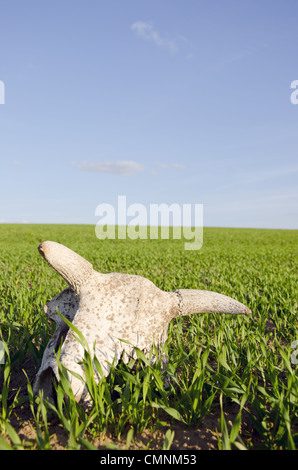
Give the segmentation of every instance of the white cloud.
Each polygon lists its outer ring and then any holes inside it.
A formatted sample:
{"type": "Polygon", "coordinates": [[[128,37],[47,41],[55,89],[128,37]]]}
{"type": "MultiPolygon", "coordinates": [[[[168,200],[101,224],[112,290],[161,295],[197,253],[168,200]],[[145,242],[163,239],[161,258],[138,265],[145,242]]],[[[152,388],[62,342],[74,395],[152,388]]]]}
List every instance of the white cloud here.
{"type": "Polygon", "coordinates": [[[153,27],[151,23],[141,21],[137,21],[131,25],[131,29],[136,33],[136,35],[144,39],[153,41],[157,46],[165,48],[169,50],[173,53],[178,51],[178,48],[174,40],[172,40],[166,37],[161,36],[153,27]]]}
{"type": "Polygon", "coordinates": [[[136,172],[143,171],[144,169],[143,165],[133,161],[117,161],[113,162],[109,161],[105,162],[89,162],[85,160],[80,163],[72,162],[71,165],[74,166],[80,170],[85,171],[97,172],[102,173],[107,173],[124,176],[129,176],[136,172]]]}

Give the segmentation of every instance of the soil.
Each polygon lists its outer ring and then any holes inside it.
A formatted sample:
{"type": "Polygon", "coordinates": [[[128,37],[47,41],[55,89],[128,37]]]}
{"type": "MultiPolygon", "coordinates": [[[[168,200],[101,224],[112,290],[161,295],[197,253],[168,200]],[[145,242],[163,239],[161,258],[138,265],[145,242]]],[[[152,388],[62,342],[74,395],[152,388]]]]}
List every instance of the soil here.
{"type": "MultiPolygon", "coordinates": [[[[171,446],[171,450],[218,450],[216,429],[218,429],[218,425],[219,413],[213,413],[202,420],[198,426],[189,428],[180,424],[176,424],[169,426],[174,432],[174,438],[171,446]]],[[[24,444],[35,440],[36,432],[32,415],[29,404],[25,403],[16,409],[14,413],[11,415],[10,422],[18,434],[24,444]]],[[[156,450],[162,449],[166,431],[170,428],[166,426],[152,433],[147,430],[140,435],[136,435],[131,444],[130,449],[141,450],[145,449],[156,450]]],[[[49,424],[49,432],[51,436],[51,448],[54,450],[63,450],[67,448],[68,436],[57,418],[53,418],[49,424]]],[[[126,432],[124,430],[122,439],[117,439],[108,431],[103,439],[100,435],[89,440],[99,449],[113,448],[114,446],[119,449],[126,449],[126,432]]],[[[225,415],[226,420],[231,421],[234,419],[238,411],[237,406],[231,408],[225,415]]]]}

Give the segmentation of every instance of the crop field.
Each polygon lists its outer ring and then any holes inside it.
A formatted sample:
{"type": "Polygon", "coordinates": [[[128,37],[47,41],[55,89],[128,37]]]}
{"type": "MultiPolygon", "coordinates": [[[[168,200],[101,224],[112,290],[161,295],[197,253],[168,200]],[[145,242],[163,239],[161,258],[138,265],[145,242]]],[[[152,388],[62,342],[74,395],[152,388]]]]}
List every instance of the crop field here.
{"type": "Polygon", "coordinates": [[[0,225],[0,341],[5,354],[0,365],[0,449],[179,449],[236,449],[298,450],[298,348],[292,345],[298,338],[298,231],[214,228],[204,228],[204,245],[199,251],[184,251],[184,240],[97,240],[94,226],[64,225],[0,225]],[[211,290],[227,295],[247,305],[253,313],[249,316],[205,314],[177,318],[171,322],[167,344],[169,387],[163,388],[161,363],[150,364],[140,350],[137,360],[112,368],[110,375],[98,384],[94,382],[87,356],[85,367],[89,367],[88,386],[92,399],[92,406],[88,411],[75,401],[64,371],[60,366],[60,381],[55,385],[57,401],[49,405],[41,396],[33,397],[32,385],[44,351],[55,326],[44,314],[43,305],[68,285],[42,258],[36,248],[44,240],[52,240],[64,244],[90,261],[95,270],[103,273],[114,272],[137,274],[148,278],[163,290],[190,289],[211,290]]]}

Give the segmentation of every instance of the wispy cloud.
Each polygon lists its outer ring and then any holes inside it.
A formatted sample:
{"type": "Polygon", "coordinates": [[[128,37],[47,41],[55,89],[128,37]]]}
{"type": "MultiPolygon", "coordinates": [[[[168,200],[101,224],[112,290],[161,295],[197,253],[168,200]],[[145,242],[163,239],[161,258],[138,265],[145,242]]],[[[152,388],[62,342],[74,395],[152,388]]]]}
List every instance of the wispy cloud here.
{"type": "Polygon", "coordinates": [[[121,161],[119,160],[114,162],[110,161],[102,162],[89,162],[85,160],[80,163],[75,162],[71,162],[71,165],[77,168],[82,171],[88,171],[102,173],[106,173],[123,176],[129,176],[137,172],[143,171],[144,169],[143,165],[133,161],[124,161],[126,160],[121,161]]]}
{"type": "Polygon", "coordinates": [[[176,53],[179,49],[175,41],[165,36],[162,36],[159,32],[155,30],[152,24],[148,22],[138,21],[131,25],[131,28],[137,36],[143,39],[152,41],[156,46],[163,47],[167,49],[172,53],[176,53]]]}

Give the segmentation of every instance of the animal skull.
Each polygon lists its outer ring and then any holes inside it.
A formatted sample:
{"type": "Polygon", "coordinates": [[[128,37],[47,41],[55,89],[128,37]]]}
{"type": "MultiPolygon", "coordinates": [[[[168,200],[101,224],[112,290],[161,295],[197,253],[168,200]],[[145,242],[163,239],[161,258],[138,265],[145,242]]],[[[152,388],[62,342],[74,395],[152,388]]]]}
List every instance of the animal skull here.
{"type": "MultiPolygon", "coordinates": [[[[174,317],[199,313],[248,314],[252,313],[245,305],[227,296],[209,291],[180,289],[172,292],[162,291],[149,280],[140,276],[116,273],[102,274],[95,271],[89,262],[68,248],[56,242],[45,241],[38,248],[39,252],[50,265],[65,279],[69,286],[46,304],[44,308],[46,315],[56,323],[56,329],[45,350],[40,368],[35,379],[33,390],[36,395],[41,388],[47,398],[53,400],[53,374],[59,381],[56,357],[57,349],[63,340],[60,359],[62,364],[68,369],[84,377],[83,367],[80,363],[84,354],[84,348],[77,340],[72,331],[56,312],[58,311],[71,322],[83,335],[88,343],[90,351],[96,356],[106,377],[109,373],[111,363],[117,364],[120,358],[125,362],[134,356],[134,346],[148,354],[153,343],[160,349],[167,338],[167,331],[169,323],[174,317]]],[[[83,382],[70,373],[69,380],[77,401],[88,400],[87,390],[83,382]]]]}

